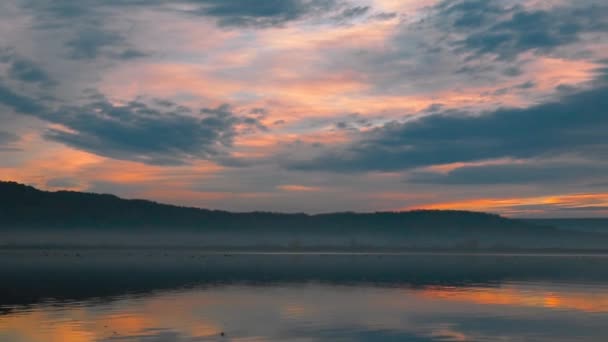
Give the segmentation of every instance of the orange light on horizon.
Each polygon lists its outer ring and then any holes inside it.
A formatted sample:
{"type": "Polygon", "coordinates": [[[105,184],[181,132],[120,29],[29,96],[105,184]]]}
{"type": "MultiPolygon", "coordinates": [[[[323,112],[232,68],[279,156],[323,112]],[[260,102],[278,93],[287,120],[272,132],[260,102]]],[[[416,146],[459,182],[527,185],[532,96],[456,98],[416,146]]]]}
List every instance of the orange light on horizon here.
{"type": "MultiPolygon", "coordinates": [[[[402,210],[433,209],[438,210],[466,210],[499,212],[507,214],[511,211],[517,211],[517,207],[522,206],[543,206],[554,207],[555,209],[564,208],[578,208],[583,209],[591,207],[599,208],[608,207],[608,193],[580,193],[578,194],[571,194],[544,196],[527,197],[517,198],[481,198],[467,199],[410,206],[399,209],[402,210]]],[[[529,210],[536,210],[533,207],[529,210]]],[[[542,210],[542,208],[537,208],[537,210],[542,210]]]]}
{"type": "Polygon", "coordinates": [[[318,192],[323,190],[319,187],[311,186],[297,185],[294,184],[290,185],[281,185],[276,188],[283,191],[292,192],[318,192]]]}

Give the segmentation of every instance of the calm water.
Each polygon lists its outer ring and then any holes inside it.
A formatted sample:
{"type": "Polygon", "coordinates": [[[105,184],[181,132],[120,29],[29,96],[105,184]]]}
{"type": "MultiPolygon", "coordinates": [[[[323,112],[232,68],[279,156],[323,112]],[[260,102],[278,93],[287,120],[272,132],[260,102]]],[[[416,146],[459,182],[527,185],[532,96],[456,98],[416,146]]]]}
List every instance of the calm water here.
{"type": "Polygon", "coordinates": [[[184,251],[151,252],[145,251],[13,251],[0,253],[2,276],[0,287],[0,342],[175,341],[604,341],[608,340],[608,256],[413,255],[259,255],[207,254],[184,251]]]}

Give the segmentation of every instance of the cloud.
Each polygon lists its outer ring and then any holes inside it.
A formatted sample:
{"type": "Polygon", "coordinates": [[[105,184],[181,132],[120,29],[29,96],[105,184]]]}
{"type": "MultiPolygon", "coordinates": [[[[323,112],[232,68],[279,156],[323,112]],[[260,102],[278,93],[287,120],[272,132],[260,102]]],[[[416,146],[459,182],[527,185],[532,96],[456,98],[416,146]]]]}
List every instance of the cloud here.
{"type": "Polygon", "coordinates": [[[148,56],[148,54],[135,48],[129,43],[125,32],[115,31],[106,29],[100,24],[99,26],[91,27],[84,25],[73,33],[72,37],[68,39],[65,45],[69,49],[68,57],[72,59],[81,60],[91,60],[101,57],[105,57],[118,60],[131,60],[148,56]]]}
{"type": "MultiPolygon", "coordinates": [[[[348,48],[335,48],[331,53],[334,57],[329,63],[332,69],[353,72],[366,81],[377,95],[401,95],[424,94],[461,89],[463,84],[470,89],[495,86],[523,76],[539,68],[533,65],[539,55],[572,61],[591,60],[602,55],[591,47],[603,41],[608,28],[608,6],[592,1],[586,1],[534,8],[524,1],[449,0],[416,13],[417,20],[402,20],[391,33],[385,36],[386,41],[373,49],[363,49],[359,46],[348,48]]],[[[538,92],[529,92],[527,98],[538,96],[538,92]]]]}
{"type": "Polygon", "coordinates": [[[350,6],[346,0],[268,0],[260,1],[238,0],[185,0],[178,3],[167,0],[112,0],[108,1],[86,0],[75,1],[63,0],[43,0],[39,1],[20,0],[16,2],[32,19],[34,29],[52,37],[54,42],[60,42],[66,51],[66,56],[71,59],[88,61],[100,58],[115,60],[128,60],[149,56],[152,52],[138,48],[139,41],[134,40],[137,35],[142,33],[136,30],[141,21],[140,13],[169,12],[181,17],[183,21],[205,19],[215,22],[218,26],[228,28],[263,28],[281,26],[293,21],[309,19],[328,19],[339,14],[354,17],[368,11],[368,7],[350,6]]]}
{"type": "Polygon", "coordinates": [[[123,105],[114,104],[101,95],[94,95],[89,103],[79,106],[64,106],[59,109],[52,109],[51,105],[14,92],[8,87],[0,83],[0,103],[13,109],[19,113],[29,115],[59,125],[45,132],[45,138],[102,156],[118,159],[139,161],[148,164],[169,165],[182,164],[194,159],[214,159],[223,160],[230,156],[227,151],[231,146],[240,129],[246,134],[256,130],[267,129],[257,118],[235,115],[227,104],[215,108],[204,108],[196,113],[185,107],[175,105],[168,101],[157,101],[165,104],[161,110],[142,102],[133,101],[123,105]]]}
{"type": "Polygon", "coordinates": [[[52,85],[54,82],[47,72],[37,64],[29,59],[20,56],[8,50],[1,51],[0,49],[0,62],[8,64],[8,76],[12,79],[28,83],[35,83],[43,85],[52,85]]]}
{"type": "Polygon", "coordinates": [[[284,184],[286,185],[281,185],[277,186],[277,189],[284,191],[293,192],[318,192],[323,190],[319,187],[312,186],[308,186],[293,184],[284,184]]]}
{"type": "Polygon", "coordinates": [[[0,151],[5,150],[12,150],[14,149],[10,147],[10,143],[11,144],[18,141],[19,137],[16,135],[12,133],[3,131],[0,131],[0,151]]]}
{"type": "Polygon", "coordinates": [[[357,6],[355,7],[347,8],[343,10],[332,19],[336,20],[340,22],[352,20],[353,19],[358,18],[365,15],[371,10],[371,6],[357,6]]]}
{"type": "Polygon", "coordinates": [[[87,28],[78,32],[74,38],[69,40],[66,45],[70,50],[70,57],[76,59],[91,59],[96,58],[101,54],[104,49],[118,45],[123,43],[124,39],[122,36],[116,33],[103,30],[96,28],[87,28]]]}
{"type": "Polygon", "coordinates": [[[383,12],[372,15],[371,18],[373,19],[381,21],[390,20],[395,18],[399,15],[395,12],[383,12]]]}
{"type": "Polygon", "coordinates": [[[433,165],[504,158],[530,158],[562,155],[570,153],[594,159],[605,158],[608,146],[605,133],[608,129],[608,88],[606,77],[602,76],[596,83],[594,88],[567,95],[555,101],[526,108],[503,108],[477,116],[464,112],[444,111],[439,114],[427,115],[404,123],[392,122],[371,131],[361,134],[357,140],[340,148],[335,148],[309,160],[285,162],[288,168],[302,170],[326,170],[340,172],[404,170],[433,165]]]}
{"type": "Polygon", "coordinates": [[[237,134],[237,126],[242,124],[247,126],[260,124],[250,118],[242,118],[235,115],[227,104],[214,108],[205,108],[196,113],[186,113],[181,109],[159,110],[141,102],[133,101],[123,105],[115,105],[104,98],[81,107],[66,107],[49,115],[46,119],[64,126],[67,129],[50,129],[44,137],[96,154],[116,159],[133,160],[149,164],[168,165],[182,164],[194,159],[209,159],[218,158],[226,155],[237,134]]]}
{"type": "Polygon", "coordinates": [[[200,4],[201,6],[195,13],[217,18],[219,26],[248,26],[261,27],[278,26],[290,21],[296,20],[308,16],[319,15],[333,9],[337,6],[337,1],[333,0],[270,0],[253,2],[248,0],[191,0],[192,3],[200,4]]]}
{"type": "Polygon", "coordinates": [[[505,6],[498,2],[477,0],[473,1],[458,1],[444,1],[436,7],[440,27],[449,32],[457,32],[465,35],[464,39],[457,39],[451,43],[458,47],[458,51],[478,56],[488,54],[494,55],[501,59],[513,59],[526,51],[549,51],[563,45],[571,44],[583,39],[583,33],[603,33],[608,31],[608,5],[582,3],[565,6],[560,5],[545,9],[534,10],[525,8],[521,6],[505,6]]]}
{"type": "Polygon", "coordinates": [[[480,0],[445,0],[436,5],[437,16],[442,18],[447,24],[457,28],[474,28],[493,23],[493,20],[509,10],[501,6],[499,2],[495,2],[480,0]]]}
{"type": "Polygon", "coordinates": [[[44,105],[39,101],[23,95],[19,94],[15,92],[0,79],[0,104],[13,108],[17,112],[30,114],[34,115],[38,115],[42,113],[45,109],[44,105]]]}
{"type": "Polygon", "coordinates": [[[564,162],[544,162],[535,160],[525,163],[504,164],[496,165],[466,166],[455,169],[447,173],[416,172],[407,178],[408,183],[436,184],[445,185],[492,185],[503,184],[507,185],[520,184],[558,184],[562,182],[588,182],[598,178],[604,178],[608,171],[608,165],[598,165],[594,163],[564,162]]]}
{"type": "MultiPolygon", "coordinates": [[[[211,17],[218,20],[218,25],[228,27],[232,26],[239,27],[261,27],[280,26],[290,21],[302,19],[308,17],[325,15],[329,11],[344,7],[342,1],[332,0],[267,0],[261,1],[239,0],[185,0],[180,3],[190,5],[179,10],[188,14],[211,17]]],[[[56,22],[58,18],[63,21],[85,17],[94,17],[98,19],[102,16],[107,14],[109,9],[142,8],[168,8],[167,5],[174,5],[174,2],[167,0],[117,0],[107,1],[85,0],[75,2],[67,0],[50,0],[38,2],[27,3],[27,7],[34,10],[46,19],[50,19],[56,22]]]]}
{"type": "MultiPolygon", "coordinates": [[[[78,1],[60,0],[51,1],[25,1],[21,3],[22,7],[28,11],[35,18],[33,28],[48,33],[53,33],[54,40],[63,43],[68,51],[67,57],[78,60],[88,60],[103,57],[107,57],[115,59],[131,59],[146,56],[147,54],[138,50],[129,43],[128,38],[129,30],[120,27],[113,18],[126,9],[145,4],[145,1],[135,1],[119,0],[105,1],[87,0],[78,1]]],[[[158,5],[158,1],[149,1],[150,6],[158,5]]]]}

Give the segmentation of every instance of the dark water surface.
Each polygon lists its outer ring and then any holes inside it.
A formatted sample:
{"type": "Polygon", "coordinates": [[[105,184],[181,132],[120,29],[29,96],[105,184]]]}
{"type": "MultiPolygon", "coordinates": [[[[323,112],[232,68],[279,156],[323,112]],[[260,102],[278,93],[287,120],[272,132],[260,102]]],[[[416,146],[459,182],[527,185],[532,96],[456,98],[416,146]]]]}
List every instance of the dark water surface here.
{"type": "Polygon", "coordinates": [[[0,252],[0,342],[183,341],[608,341],[608,257],[600,255],[481,255],[451,254],[434,255],[414,254],[212,254],[190,251],[17,250],[0,252]]]}

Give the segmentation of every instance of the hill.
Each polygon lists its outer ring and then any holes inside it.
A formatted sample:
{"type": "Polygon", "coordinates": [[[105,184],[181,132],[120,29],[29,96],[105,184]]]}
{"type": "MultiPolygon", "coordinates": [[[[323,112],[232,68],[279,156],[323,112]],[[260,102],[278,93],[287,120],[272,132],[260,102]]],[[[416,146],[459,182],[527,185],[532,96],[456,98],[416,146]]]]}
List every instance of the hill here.
{"type": "Polygon", "coordinates": [[[284,214],[264,212],[240,213],[175,206],[144,200],[125,200],[113,195],[63,191],[53,192],[41,191],[33,187],[12,182],[0,182],[0,226],[13,228],[17,227],[36,228],[102,228],[106,229],[119,228],[129,229],[138,228],[164,228],[179,229],[186,228],[219,230],[236,229],[249,229],[253,226],[257,229],[268,230],[281,229],[332,230],[341,229],[354,230],[375,228],[380,229],[426,229],[430,227],[437,229],[462,230],[493,229],[500,228],[515,231],[533,228],[548,231],[554,229],[505,218],[492,214],[461,211],[431,211],[423,210],[403,212],[351,213],[339,213],[314,215],[300,214],[284,214]]]}
{"type": "Polygon", "coordinates": [[[207,248],[304,249],[389,249],[393,250],[444,249],[475,250],[480,249],[577,249],[582,248],[602,249],[608,245],[608,235],[593,233],[568,231],[527,221],[510,219],[492,214],[461,211],[429,211],[423,210],[403,212],[309,214],[285,214],[262,212],[240,213],[174,206],[143,200],[127,200],[111,195],[63,191],[49,192],[13,182],[0,182],[0,232],[5,246],[40,245],[58,245],[115,246],[119,245],[203,247],[207,248]]]}

